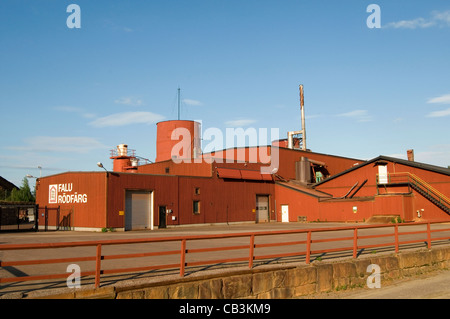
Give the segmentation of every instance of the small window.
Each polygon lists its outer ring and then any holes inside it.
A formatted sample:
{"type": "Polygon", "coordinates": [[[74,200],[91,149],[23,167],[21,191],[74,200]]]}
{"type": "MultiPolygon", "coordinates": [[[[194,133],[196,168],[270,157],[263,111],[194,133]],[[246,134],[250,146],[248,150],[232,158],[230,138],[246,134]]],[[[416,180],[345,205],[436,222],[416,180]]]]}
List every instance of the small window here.
{"type": "Polygon", "coordinates": [[[165,173],[168,174],[169,174],[170,170],[169,167],[166,167],[165,169],[165,173]]]}
{"type": "Polygon", "coordinates": [[[194,190],[194,194],[197,195],[201,194],[200,193],[200,188],[196,187],[194,190]]]}
{"type": "Polygon", "coordinates": [[[200,214],[200,201],[193,201],[193,214],[200,214]]]}

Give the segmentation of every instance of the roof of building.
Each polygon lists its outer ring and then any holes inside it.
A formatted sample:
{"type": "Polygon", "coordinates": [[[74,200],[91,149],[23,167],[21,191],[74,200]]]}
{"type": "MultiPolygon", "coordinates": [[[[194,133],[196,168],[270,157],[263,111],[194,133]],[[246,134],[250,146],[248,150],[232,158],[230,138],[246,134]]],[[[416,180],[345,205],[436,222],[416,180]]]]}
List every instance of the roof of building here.
{"type": "Polygon", "coordinates": [[[333,196],[329,194],[321,191],[319,191],[307,186],[308,185],[303,185],[297,182],[298,181],[291,180],[293,181],[286,181],[288,182],[281,181],[277,181],[276,184],[290,189],[304,194],[318,198],[330,198],[333,196]]]}
{"type": "Polygon", "coordinates": [[[323,184],[331,180],[343,175],[367,165],[374,164],[378,162],[384,162],[382,161],[388,162],[397,163],[408,166],[418,168],[429,171],[450,176],[450,169],[444,167],[427,164],[413,161],[396,158],[382,155],[362,163],[351,168],[334,175],[314,185],[315,186],[323,184]]]}
{"type": "Polygon", "coordinates": [[[15,188],[16,189],[18,189],[19,188],[12,183],[0,176],[0,188],[5,189],[10,191],[11,190],[15,188]]]}

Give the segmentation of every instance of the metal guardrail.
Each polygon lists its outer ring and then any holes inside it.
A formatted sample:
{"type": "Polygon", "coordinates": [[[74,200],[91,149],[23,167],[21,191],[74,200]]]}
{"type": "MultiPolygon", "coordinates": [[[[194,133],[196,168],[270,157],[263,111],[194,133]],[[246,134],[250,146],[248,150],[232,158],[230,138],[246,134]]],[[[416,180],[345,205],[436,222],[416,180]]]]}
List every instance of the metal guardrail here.
{"type": "MultiPolygon", "coordinates": [[[[92,246],[97,248],[94,256],[12,261],[0,261],[0,267],[65,263],[71,263],[83,261],[95,261],[95,269],[91,271],[80,272],[80,276],[95,276],[95,288],[100,286],[101,275],[138,272],[151,270],[174,269],[179,269],[180,276],[184,276],[186,267],[193,266],[238,262],[248,262],[248,267],[252,268],[255,260],[266,260],[275,258],[295,256],[305,256],[306,265],[311,262],[311,255],[331,252],[346,251],[352,252],[353,259],[358,257],[358,250],[386,246],[395,247],[395,252],[399,251],[400,245],[421,242],[426,242],[428,249],[431,249],[432,241],[450,240],[450,235],[432,238],[432,233],[450,231],[450,228],[438,229],[431,229],[431,225],[449,223],[449,221],[438,221],[434,222],[425,222],[398,224],[366,225],[345,227],[321,228],[278,231],[248,232],[243,233],[155,238],[89,241],[59,243],[13,244],[0,245],[0,251],[67,248],[92,246]],[[124,268],[102,269],[102,261],[129,258],[135,258],[167,255],[179,255],[180,261],[176,263],[124,268]],[[102,247],[114,245],[153,243],[167,243],[169,242],[179,242],[179,249],[172,250],[146,251],[126,254],[102,255],[102,247]],[[206,239],[209,243],[219,239],[231,239],[233,238],[248,238],[248,244],[230,245],[221,245],[213,247],[197,248],[187,248],[187,243],[206,239]],[[289,246],[303,245],[307,248],[302,251],[281,252],[257,255],[255,250],[259,248],[289,246]],[[262,237],[269,238],[276,235],[300,235],[297,240],[285,242],[275,241],[275,240],[263,243],[256,243],[254,239],[262,237]],[[353,245],[339,248],[313,249],[312,244],[335,242],[351,241],[353,245]],[[350,236],[331,238],[315,238],[319,232],[353,231],[350,236]],[[363,229],[391,228],[393,232],[385,234],[367,235],[360,235],[363,229]],[[214,259],[192,261],[187,261],[186,256],[197,253],[206,253],[214,259]],[[394,240],[382,243],[361,244],[361,240],[380,238],[388,237],[394,240]],[[399,232],[399,228],[423,225],[426,229],[418,231],[399,232]],[[400,236],[426,234],[426,239],[418,238],[400,241],[400,236]],[[232,251],[248,250],[248,255],[243,257],[232,257],[232,251]],[[216,259],[214,252],[230,251],[229,257],[216,259]]],[[[30,281],[61,278],[68,278],[66,273],[16,277],[0,278],[0,283],[30,281]]],[[[160,244],[160,248],[164,245],[160,244]]]]}

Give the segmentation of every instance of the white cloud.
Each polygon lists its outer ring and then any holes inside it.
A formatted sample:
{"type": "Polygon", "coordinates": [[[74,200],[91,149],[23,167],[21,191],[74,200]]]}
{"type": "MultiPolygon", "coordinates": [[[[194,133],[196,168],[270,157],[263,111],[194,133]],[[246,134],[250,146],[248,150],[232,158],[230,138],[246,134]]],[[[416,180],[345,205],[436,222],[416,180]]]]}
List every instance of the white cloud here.
{"type": "Polygon", "coordinates": [[[429,146],[427,150],[421,151],[416,152],[414,158],[415,156],[415,161],[443,167],[447,168],[450,164],[450,144],[441,144],[439,145],[433,145],[429,146]]]}
{"type": "Polygon", "coordinates": [[[123,126],[127,125],[136,124],[153,124],[165,118],[161,115],[150,112],[124,112],[122,113],[117,113],[102,117],[90,122],[90,125],[97,127],[123,126]]]}
{"type": "Polygon", "coordinates": [[[313,114],[311,115],[305,115],[305,119],[312,119],[321,117],[321,115],[319,114],[313,114]]]}
{"type": "Polygon", "coordinates": [[[203,103],[197,100],[189,99],[183,99],[183,102],[188,105],[197,106],[202,106],[203,104],[203,103]]]}
{"type": "Polygon", "coordinates": [[[442,12],[434,11],[432,12],[432,16],[433,20],[438,21],[443,27],[443,25],[450,26],[450,10],[442,12]]]}
{"type": "Polygon", "coordinates": [[[91,118],[95,117],[95,114],[85,112],[85,110],[81,108],[69,106],[59,106],[52,108],[57,111],[69,113],[74,113],[79,114],[83,117],[87,118],[91,118]]]}
{"type": "Polygon", "coordinates": [[[449,109],[438,111],[434,111],[428,114],[427,117],[441,117],[450,116],[450,108],[447,108],[449,109]]]}
{"type": "Polygon", "coordinates": [[[248,119],[237,119],[239,120],[234,120],[226,121],[225,124],[230,127],[243,127],[248,126],[256,122],[256,120],[248,119]]]}
{"type": "Polygon", "coordinates": [[[345,113],[337,114],[341,117],[346,117],[355,119],[358,122],[368,122],[372,120],[372,116],[370,116],[367,110],[355,110],[345,113]]]}
{"type": "Polygon", "coordinates": [[[35,136],[25,140],[25,146],[19,146],[9,147],[10,149],[23,151],[36,152],[63,152],[86,153],[93,150],[105,148],[109,148],[105,145],[104,145],[95,138],[87,137],[62,137],[40,136],[35,136]]]}
{"type": "Polygon", "coordinates": [[[450,10],[442,12],[437,11],[433,11],[430,18],[426,18],[420,17],[410,20],[403,20],[395,22],[391,22],[383,26],[383,28],[407,29],[428,28],[437,26],[438,27],[450,27],[450,10]]]}
{"type": "MultiPolygon", "coordinates": [[[[415,162],[424,163],[443,167],[447,167],[450,163],[450,144],[439,144],[437,145],[431,145],[426,147],[426,149],[419,149],[414,151],[414,158],[415,162]]],[[[386,155],[387,156],[407,160],[407,155],[406,151],[403,153],[397,153],[386,155]]]]}
{"type": "Polygon", "coordinates": [[[136,98],[132,97],[123,97],[125,98],[116,99],[114,102],[118,104],[121,104],[131,106],[139,106],[143,105],[143,100],[141,99],[136,98]]]}
{"type": "Polygon", "coordinates": [[[424,28],[428,28],[433,26],[437,23],[434,21],[427,20],[423,18],[415,18],[417,19],[409,20],[403,20],[396,22],[392,22],[385,25],[384,28],[390,28],[390,27],[398,29],[398,28],[409,29],[424,28]]]}
{"type": "Polygon", "coordinates": [[[446,104],[450,104],[450,94],[446,94],[441,96],[432,98],[427,101],[427,103],[433,103],[446,104]]]}

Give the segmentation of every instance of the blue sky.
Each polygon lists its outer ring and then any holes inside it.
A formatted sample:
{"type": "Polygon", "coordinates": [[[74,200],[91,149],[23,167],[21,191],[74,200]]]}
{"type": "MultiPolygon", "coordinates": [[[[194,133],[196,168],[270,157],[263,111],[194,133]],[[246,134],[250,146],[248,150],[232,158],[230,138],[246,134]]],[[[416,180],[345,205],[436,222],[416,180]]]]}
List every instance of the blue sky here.
{"type": "Polygon", "coordinates": [[[406,149],[414,149],[416,161],[447,167],[450,163],[450,4],[446,1],[355,1],[193,0],[178,1],[56,0],[1,0],[0,5],[0,105],[1,109],[0,160],[0,175],[19,186],[26,174],[46,176],[66,171],[96,171],[99,160],[111,170],[110,150],[123,142],[136,151],[137,155],[154,160],[156,153],[156,121],[177,119],[177,87],[181,88],[181,119],[202,120],[203,129],[233,127],[278,128],[282,139],[288,131],[301,129],[298,85],[304,84],[307,146],[311,151],[364,159],[385,155],[406,158],[406,149]],[[81,12],[81,28],[68,28],[66,21],[71,13],[65,11],[71,3],[79,5],[81,12]],[[380,6],[381,28],[368,28],[366,21],[370,14],[366,9],[372,3],[380,6]]]}

